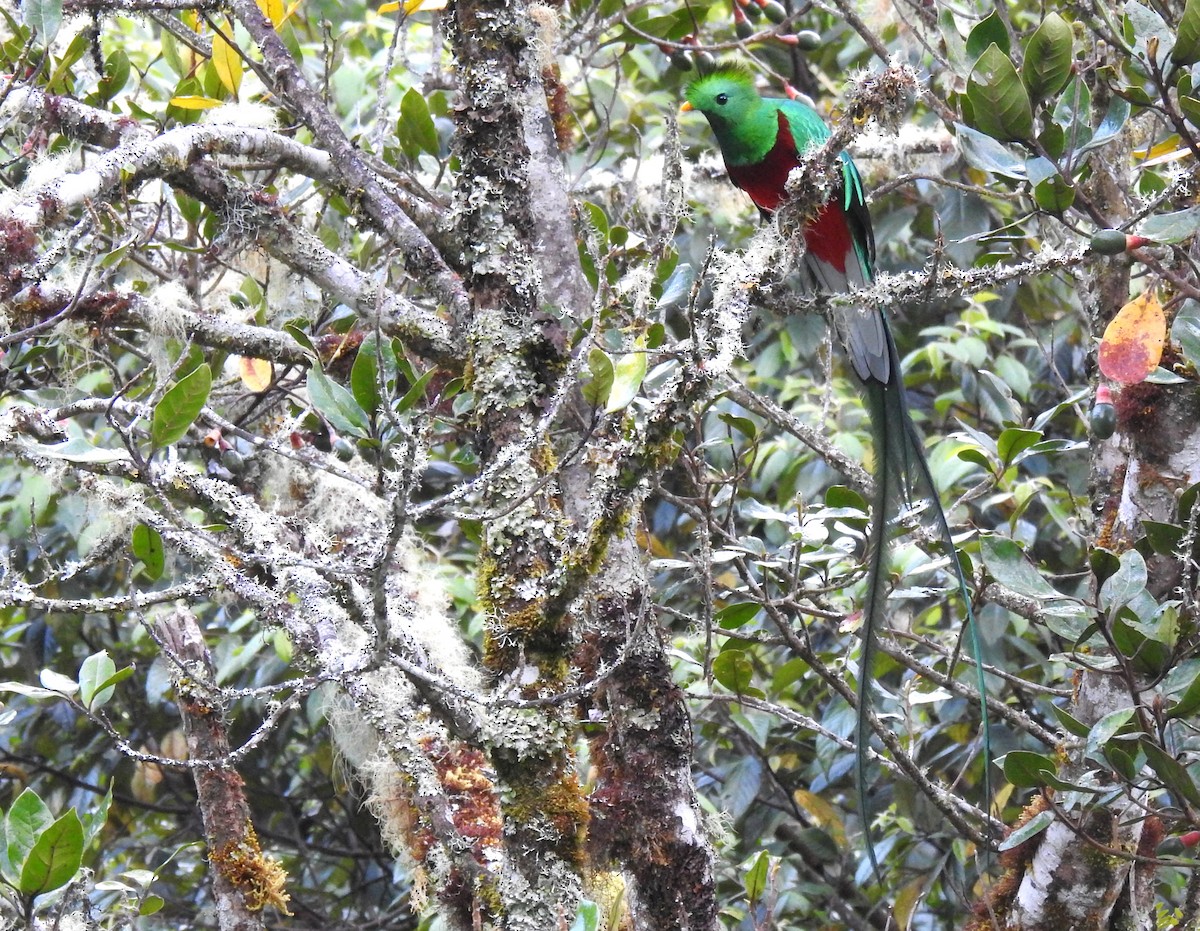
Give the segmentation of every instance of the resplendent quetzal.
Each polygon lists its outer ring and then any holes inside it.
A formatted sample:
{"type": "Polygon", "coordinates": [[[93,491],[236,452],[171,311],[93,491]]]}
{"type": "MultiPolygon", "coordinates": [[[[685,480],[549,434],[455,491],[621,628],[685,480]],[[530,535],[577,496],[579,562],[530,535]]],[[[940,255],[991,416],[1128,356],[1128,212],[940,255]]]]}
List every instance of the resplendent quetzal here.
{"type": "MultiPolygon", "coordinates": [[[[865,307],[837,311],[835,318],[854,371],[863,384],[875,442],[874,495],[868,547],[868,593],[862,623],[862,642],[857,691],[858,700],[856,772],[864,830],[870,829],[865,794],[871,681],[877,634],[886,605],[885,573],[889,522],[902,507],[927,502],[926,518],[941,538],[966,606],[976,658],[979,649],[967,586],[923,450],[922,438],[910,416],[897,348],[883,311],[865,307]]],[[[746,192],[764,215],[771,214],[789,197],[784,184],[806,150],[822,145],[831,133],[815,110],[794,99],[761,97],[749,72],[736,65],[722,65],[689,85],[683,110],[697,110],[705,116],[717,138],[731,182],[746,192]]],[[[872,284],[874,276],[875,243],[859,173],[847,152],[840,153],[841,176],[830,198],[802,228],[806,247],[802,266],[816,288],[828,293],[846,292],[872,284]]],[[[984,707],[985,769],[990,756],[984,707]]],[[[876,865],[872,845],[868,842],[869,859],[876,865]]],[[[981,696],[985,682],[978,666],[981,696]]]]}

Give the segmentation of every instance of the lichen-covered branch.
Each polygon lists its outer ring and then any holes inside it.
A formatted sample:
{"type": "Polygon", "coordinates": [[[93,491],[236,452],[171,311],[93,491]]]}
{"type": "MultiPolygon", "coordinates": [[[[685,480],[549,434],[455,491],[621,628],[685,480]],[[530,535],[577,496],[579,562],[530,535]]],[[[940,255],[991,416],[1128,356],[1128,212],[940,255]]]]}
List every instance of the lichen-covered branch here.
{"type": "MultiPolygon", "coordinates": [[[[261,913],[267,905],[287,915],[289,898],[285,889],[286,873],[278,861],[263,852],[251,821],[251,814],[240,775],[231,767],[193,769],[210,861],[213,865],[213,885],[220,931],[260,931],[266,926],[261,913]]],[[[194,759],[227,759],[230,748],[224,711],[213,664],[196,619],[188,610],[178,609],[160,619],[155,630],[182,668],[176,668],[173,680],[190,756],[194,759]]]]}

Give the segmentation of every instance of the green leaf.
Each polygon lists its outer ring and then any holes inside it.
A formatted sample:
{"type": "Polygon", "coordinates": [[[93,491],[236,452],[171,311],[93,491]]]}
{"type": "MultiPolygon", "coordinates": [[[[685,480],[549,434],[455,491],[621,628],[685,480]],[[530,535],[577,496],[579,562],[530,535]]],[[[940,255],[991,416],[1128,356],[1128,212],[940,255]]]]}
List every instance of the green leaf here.
{"type": "Polygon", "coordinates": [[[431,368],[422,374],[412,385],[396,405],[396,411],[402,413],[413,407],[416,403],[424,398],[428,384],[438,370],[435,368],[431,368]]]}
{"type": "Polygon", "coordinates": [[[439,153],[440,147],[437,131],[424,97],[414,88],[410,88],[405,94],[401,101],[400,121],[397,130],[402,144],[407,149],[411,147],[425,152],[436,157],[439,153]]]}
{"type": "Polygon", "coordinates": [[[308,333],[299,325],[295,322],[289,322],[284,324],[283,329],[289,335],[309,354],[315,359],[319,355],[308,333]]]}
{"type": "Polygon", "coordinates": [[[1080,154],[1097,148],[1107,143],[1113,139],[1121,132],[1131,113],[1131,106],[1129,102],[1121,97],[1114,96],[1110,101],[1106,114],[1088,142],[1077,149],[1080,154]]]}
{"type": "Polygon", "coordinates": [[[1087,738],[1086,751],[1089,755],[1094,755],[1099,751],[1125,727],[1134,716],[1134,711],[1133,707],[1126,707],[1107,714],[1092,727],[1087,738]]]}
{"type": "Polygon", "coordinates": [[[1200,808],[1200,792],[1185,767],[1176,760],[1151,739],[1145,738],[1141,742],[1141,748],[1145,752],[1148,763],[1168,790],[1194,807],[1200,808]]]}
{"type": "Polygon", "coordinates": [[[1169,556],[1176,554],[1177,549],[1183,540],[1186,532],[1184,528],[1178,525],[1169,523],[1143,519],[1141,523],[1146,539],[1146,543],[1153,553],[1169,556]]]}
{"type": "Polygon", "coordinates": [[[1057,774],[1057,765],[1050,757],[1030,751],[1016,750],[1003,755],[1003,769],[1006,779],[1014,786],[1020,788],[1040,787],[1047,784],[1047,776],[1052,777],[1057,774]]]}
{"type": "Polygon", "coordinates": [[[605,413],[613,413],[623,410],[637,395],[647,371],[647,356],[644,336],[640,336],[635,341],[631,351],[624,352],[613,367],[613,381],[605,408],[605,413]]]}
{"type": "Polygon", "coordinates": [[[315,409],[339,432],[363,438],[370,437],[367,415],[358,404],[351,392],[341,385],[329,379],[317,367],[309,369],[307,380],[307,388],[310,401],[315,409]]]}
{"type": "Polygon", "coordinates": [[[1071,206],[1075,200],[1076,192],[1072,184],[1058,173],[1038,183],[1034,189],[1034,198],[1040,208],[1051,213],[1060,214],[1071,206]]]}
{"type": "Polygon", "coordinates": [[[994,43],[1003,53],[1008,54],[1011,50],[1010,37],[1004,22],[997,12],[993,11],[971,29],[966,42],[966,54],[969,59],[978,59],[994,43]]]}
{"type": "Polygon", "coordinates": [[[1056,12],[1051,12],[1043,20],[1026,45],[1021,72],[1021,76],[1030,97],[1036,101],[1055,94],[1065,86],[1070,77],[1073,60],[1073,34],[1070,24],[1056,12]]]}
{"type": "Polygon", "coordinates": [[[744,887],[748,901],[753,905],[757,904],[766,889],[771,856],[764,849],[754,856],[744,878],[744,887]]]}
{"type": "Polygon", "coordinates": [[[986,134],[963,123],[954,123],[954,135],[958,137],[958,146],[969,166],[1005,178],[1011,178],[1017,181],[1025,180],[1025,159],[986,134]]]}
{"type": "Polygon", "coordinates": [[[36,31],[43,46],[48,47],[52,44],[58,32],[62,22],[62,0],[26,0],[20,6],[22,17],[25,24],[36,31]]]}
{"type": "Polygon", "coordinates": [[[1003,431],[997,441],[997,452],[1002,462],[1006,467],[1011,464],[1019,453],[1039,442],[1042,438],[1042,432],[1020,428],[1008,428],[1003,431]]]}
{"type": "Polygon", "coordinates": [[[128,81],[131,71],[129,58],[123,49],[117,48],[104,61],[104,77],[97,83],[97,94],[103,102],[109,101],[124,88],[128,81]]]}
{"type": "MultiPolygon", "coordinates": [[[[85,848],[96,838],[107,822],[113,798],[113,784],[110,780],[108,789],[104,797],[84,811],[80,817],[84,828],[84,840],[85,848]]],[[[132,673],[132,667],[125,667],[132,673]]]]}
{"type": "Polygon", "coordinates": [[[1138,231],[1138,235],[1159,243],[1172,244],[1183,242],[1193,236],[1200,228],[1200,207],[1191,207],[1183,210],[1154,215],[1145,220],[1138,231]]]}
{"type": "Polygon", "coordinates": [[[1017,543],[1008,539],[996,537],[983,537],[980,541],[980,552],[987,571],[998,583],[1019,593],[1042,600],[1067,598],[1049,584],[1028,559],[1017,543]]]}
{"type": "Polygon", "coordinates": [[[1165,717],[1168,719],[1190,717],[1200,708],[1200,668],[1198,668],[1195,675],[1177,702],[1165,711],[1165,717]]]}
{"type": "Polygon", "coordinates": [[[1011,60],[994,42],[980,57],[968,80],[967,95],[972,107],[976,126],[985,133],[1000,141],[1014,141],[1032,138],[1033,132],[1032,110],[1028,94],[1011,60]]]}
{"type": "Polygon", "coordinates": [[[581,899],[578,906],[577,913],[569,931],[599,931],[601,926],[599,907],[596,902],[586,899],[581,899]]]}
{"type": "Polygon", "coordinates": [[[1133,30],[1133,42],[1135,55],[1144,60],[1150,60],[1149,40],[1154,39],[1157,45],[1154,57],[1155,61],[1162,62],[1169,53],[1173,52],[1174,38],[1173,31],[1160,14],[1136,0],[1127,0],[1123,8],[1127,23],[1133,30]]]}
{"type": "Polygon", "coordinates": [[[1067,732],[1073,736],[1083,738],[1087,737],[1091,729],[1065,710],[1053,704],[1051,708],[1060,723],[1067,732]]]}
{"type": "Polygon", "coordinates": [[[997,849],[1002,852],[1016,847],[1045,830],[1055,819],[1055,813],[1049,809],[1037,813],[1028,821],[1013,831],[1002,841],[997,849]]]}
{"type": "Polygon", "coordinates": [[[211,372],[207,363],[202,363],[168,390],[154,408],[151,424],[151,439],[154,446],[160,448],[174,444],[185,436],[188,429],[200,413],[208,399],[211,390],[212,380],[211,372]]]}
{"type": "Polygon", "coordinates": [[[1016,180],[1024,180],[1027,176],[1024,158],[1004,146],[990,136],[961,123],[955,123],[954,128],[963,156],[969,165],[992,174],[1016,180]]]}
{"type": "Polygon", "coordinates": [[[1104,748],[1104,755],[1114,771],[1130,784],[1138,779],[1138,771],[1135,761],[1134,756],[1118,745],[1110,745],[1104,748]]]}
{"type": "Polygon", "coordinates": [[[377,354],[377,344],[372,337],[363,341],[359,348],[351,371],[350,384],[353,395],[360,407],[370,414],[377,412],[381,404],[381,397],[378,384],[379,370],[377,354]]]}
{"type": "Polygon", "coordinates": [[[1092,140],[1091,117],[1091,93],[1085,80],[1077,76],[1073,78],[1059,97],[1053,112],[1053,120],[1063,129],[1066,154],[1076,153],[1092,140]]]}
{"type": "Polygon", "coordinates": [[[1171,61],[1177,65],[1191,65],[1200,59],[1200,0],[1187,0],[1177,30],[1175,44],[1171,52],[1171,61]]]}
{"type": "Polygon", "coordinates": [[[5,874],[15,883],[19,876],[26,859],[42,832],[52,824],[54,819],[48,807],[32,789],[26,787],[14,802],[5,817],[6,846],[3,866],[5,874]]]}
{"type": "Polygon", "coordinates": [[[607,401],[611,393],[614,377],[614,367],[610,357],[602,349],[594,348],[589,352],[588,363],[591,379],[584,387],[583,391],[585,399],[590,403],[596,405],[607,401]]]}
{"type": "Polygon", "coordinates": [[[116,672],[116,665],[105,649],[87,657],[81,666],[78,678],[80,700],[86,709],[94,710],[104,705],[112,696],[114,689],[108,683],[116,672]]]}
{"type": "Polygon", "coordinates": [[[72,808],[41,833],[26,859],[21,871],[18,883],[19,892],[31,896],[41,894],[60,888],[73,878],[81,866],[84,846],[84,830],[76,811],[72,808]]]}
{"type": "Polygon", "coordinates": [[[751,621],[759,611],[759,605],[752,603],[739,603],[728,605],[716,612],[714,618],[720,627],[727,629],[736,629],[751,621]]]}
{"type": "Polygon", "coordinates": [[[1129,603],[1145,589],[1148,578],[1147,567],[1141,554],[1131,549],[1121,555],[1118,569],[1102,585],[1099,594],[1099,602],[1101,609],[1112,613],[1129,603]]]}
{"type": "Polygon", "coordinates": [[[739,649],[733,649],[722,652],[714,659],[712,667],[714,677],[724,687],[737,694],[746,694],[753,680],[753,666],[746,656],[745,652],[739,649]]]}
{"type": "MultiPolygon", "coordinates": [[[[141,902],[138,912],[140,916],[148,916],[156,913],[163,908],[165,902],[163,898],[155,894],[149,894],[141,902]]],[[[591,931],[591,929],[586,929],[586,931],[591,931]]]]}
{"type": "Polygon", "coordinates": [[[162,576],[165,566],[165,553],[162,538],[158,531],[144,524],[138,524],[132,531],[132,551],[135,557],[142,561],[142,571],[150,581],[156,581],[162,576]]]}
{"type": "Polygon", "coordinates": [[[1120,558],[1110,550],[1097,546],[1089,555],[1089,564],[1096,579],[1096,583],[1099,587],[1120,568],[1120,558]]]}

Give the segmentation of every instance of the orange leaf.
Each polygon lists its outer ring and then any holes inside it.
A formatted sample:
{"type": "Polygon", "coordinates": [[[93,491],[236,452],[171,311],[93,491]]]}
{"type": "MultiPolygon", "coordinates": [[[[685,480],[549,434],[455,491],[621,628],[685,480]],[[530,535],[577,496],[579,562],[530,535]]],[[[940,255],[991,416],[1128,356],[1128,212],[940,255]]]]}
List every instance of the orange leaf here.
{"type": "Polygon", "coordinates": [[[250,357],[241,357],[239,361],[239,367],[241,379],[246,388],[255,392],[262,392],[270,386],[273,376],[273,367],[269,361],[250,357]]]}
{"type": "Polygon", "coordinates": [[[1106,377],[1123,384],[1140,383],[1158,366],[1166,337],[1166,322],[1164,312],[1155,292],[1151,290],[1132,300],[1123,307],[1107,326],[1099,350],[1099,367],[1106,377]]]}

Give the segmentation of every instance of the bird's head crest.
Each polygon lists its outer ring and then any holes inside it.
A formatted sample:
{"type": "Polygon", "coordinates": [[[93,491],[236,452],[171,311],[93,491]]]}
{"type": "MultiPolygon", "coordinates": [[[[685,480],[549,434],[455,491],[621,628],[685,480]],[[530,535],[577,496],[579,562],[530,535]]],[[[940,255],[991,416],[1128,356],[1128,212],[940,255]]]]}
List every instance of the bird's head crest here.
{"type": "Polygon", "coordinates": [[[711,119],[735,118],[758,99],[754,77],[748,69],[738,63],[726,62],[717,64],[709,73],[698,78],[687,87],[685,96],[690,108],[701,112],[711,119]]]}

